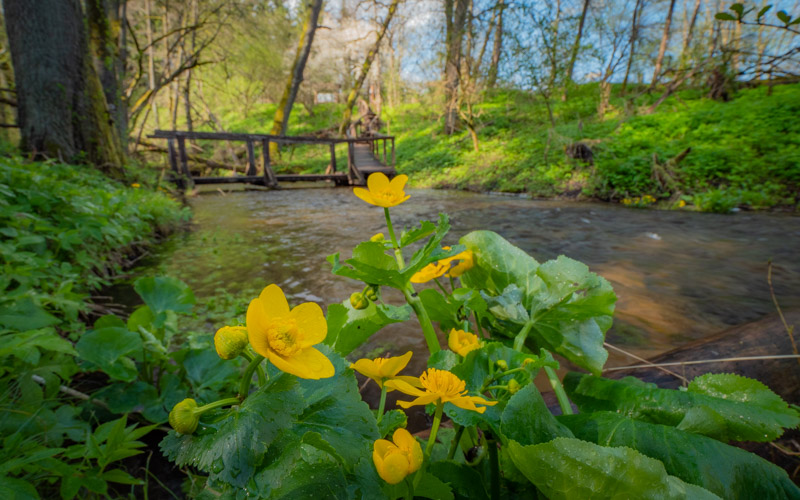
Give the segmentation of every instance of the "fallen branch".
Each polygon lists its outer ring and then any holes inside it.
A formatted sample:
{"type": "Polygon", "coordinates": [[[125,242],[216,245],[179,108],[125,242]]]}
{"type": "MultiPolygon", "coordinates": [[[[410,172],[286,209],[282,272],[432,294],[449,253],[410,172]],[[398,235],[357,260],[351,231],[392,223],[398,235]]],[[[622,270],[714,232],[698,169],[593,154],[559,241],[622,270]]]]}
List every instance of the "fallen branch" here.
{"type": "MultiPolygon", "coordinates": [[[[238,170],[236,166],[217,162],[194,154],[187,153],[188,160],[197,163],[202,164],[210,168],[233,171],[234,173],[238,170]]],[[[154,152],[158,152],[167,154],[168,152],[167,148],[144,140],[139,140],[137,144],[144,147],[149,151],[154,152]]]]}

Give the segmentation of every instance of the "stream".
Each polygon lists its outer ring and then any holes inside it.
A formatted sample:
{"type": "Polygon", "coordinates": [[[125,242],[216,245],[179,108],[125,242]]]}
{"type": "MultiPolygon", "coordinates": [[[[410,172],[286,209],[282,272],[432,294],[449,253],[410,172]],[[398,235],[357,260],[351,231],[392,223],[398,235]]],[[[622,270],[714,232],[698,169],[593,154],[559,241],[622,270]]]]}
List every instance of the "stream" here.
{"type": "MultiPolygon", "coordinates": [[[[611,282],[618,297],[614,324],[607,336],[608,342],[646,358],[774,312],[766,277],[768,259],[773,259],[773,288],[784,310],[800,308],[800,217],[784,214],[742,212],[729,215],[635,209],[600,203],[549,201],[452,191],[410,190],[411,200],[391,210],[396,229],[427,219],[435,221],[439,212],[450,214],[452,228],[444,243],[453,244],[465,233],[479,229],[492,229],[542,262],[562,254],[581,261],[611,282]]],[[[165,273],[180,278],[192,287],[201,308],[205,300],[226,292],[245,301],[255,297],[265,285],[276,283],[283,289],[292,305],[311,300],[323,305],[343,301],[360,288],[349,279],[332,275],[325,257],[338,251],[347,259],[354,245],[385,229],[382,209],[361,202],[347,188],[291,188],[274,191],[249,191],[209,192],[192,198],[195,230],[170,237],[136,273],[141,274],[165,273]]],[[[425,353],[426,347],[416,320],[385,328],[352,356],[405,353],[409,349],[425,353]]],[[[631,364],[633,360],[612,350],[607,367],[631,364]]],[[[425,368],[423,355],[405,373],[416,374],[425,368]]],[[[400,304],[403,296],[385,292],[387,302],[400,304]]],[[[224,325],[209,325],[209,334],[224,325]]]]}

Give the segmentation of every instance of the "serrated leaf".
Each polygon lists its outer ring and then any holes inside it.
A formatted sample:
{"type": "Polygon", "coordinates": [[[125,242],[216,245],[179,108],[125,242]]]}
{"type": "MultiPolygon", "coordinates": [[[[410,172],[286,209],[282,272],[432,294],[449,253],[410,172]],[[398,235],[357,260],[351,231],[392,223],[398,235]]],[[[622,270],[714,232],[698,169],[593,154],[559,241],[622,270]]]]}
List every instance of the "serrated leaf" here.
{"type": "Polygon", "coordinates": [[[410,230],[404,230],[401,235],[399,243],[400,247],[405,247],[427,237],[436,231],[436,225],[429,221],[421,221],[419,227],[416,227],[410,230]]]}
{"type": "Polygon", "coordinates": [[[418,496],[435,500],[453,500],[454,496],[450,487],[450,486],[442,481],[434,475],[429,473],[424,473],[414,490],[414,497],[418,496]]]}
{"type": "Polygon", "coordinates": [[[501,432],[507,438],[518,442],[523,445],[527,445],[544,443],[559,437],[573,437],[573,433],[556,419],[547,407],[539,391],[534,384],[530,383],[510,398],[502,414],[501,423],[501,432]]]}
{"type": "Polygon", "coordinates": [[[401,410],[396,409],[385,412],[380,422],[378,422],[379,433],[381,438],[385,438],[391,434],[398,428],[405,428],[407,421],[407,415],[401,410]]]}
{"type": "Polygon", "coordinates": [[[464,464],[459,464],[452,461],[437,461],[430,465],[430,472],[439,479],[450,486],[457,497],[472,500],[484,500],[489,498],[481,476],[475,469],[464,464]]]}
{"type": "Polygon", "coordinates": [[[359,310],[353,308],[348,299],[339,304],[332,304],[328,306],[327,315],[328,333],[324,343],[331,346],[336,352],[344,356],[350,353],[365,342],[374,334],[387,325],[405,321],[410,318],[411,308],[407,304],[399,307],[371,302],[367,308],[359,310]]]}
{"type": "Polygon", "coordinates": [[[22,298],[13,303],[0,306],[0,327],[21,331],[34,330],[57,324],[60,320],[47,312],[30,298],[22,298]]]}
{"type": "Polygon", "coordinates": [[[572,438],[558,438],[547,443],[524,446],[514,441],[509,442],[509,453],[515,465],[546,497],[552,500],[588,498],[599,499],[631,498],[644,499],[719,499],[716,495],[700,487],[686,483],[667,473],[662,463],[629,448],[622,447],[610,448],[572,438]]]}
{"type": "Polygon", "coordinates": [[[685,430],[699,433],[724,441],[771,441],[780,436],[785,428],[794,428],[800,425],[800,414],[790,407],[762,384],[751,381],[743,381],[738,377],[705,375],[696,383],[694,391],[682,391],[662,389],[570,372],[564,379],[564,385],[571,399],[583,411],[616,411],[623,415],[648,422],[680,427],[685,430]],[[738,400],[722,390],[732,390],[741,386],[747,395],[745,400],[738,400]],[[704,391],[726,397],[717,397],[698,391],[704,391]]]}
{"type": "Polygon", "coordinates": [[[571,428],[578,438],[607,446],[627,446],[663,463],[667,472],[689,483],[703,487],[725,499],[780,498],[800,498],[800,491],[784,470],[754,454],[707,437],[681,431],[672,427],[638,421],[610,412],[599,412],[590,414],[559,416],[559,421],[571,428]]]}
{"type": "Polygon", "coordinates": [[[497,294],[505,290],[508,285],[513,284],[523,291],[528,289],[539,265],[537,261],[523,251],[492,231],[474,231],[461,238],[460,243],[473,252],[474,267],[466,272],[461,277],[462,283],[471,288],[489,290],[497,294]]]}
{"type": "Polygon", "coordinates": [[[254,474],[261,458],[273,440],[291,427],[293,419],[303,411],[304,403],[295,377],[285,374],[275,378],[267,385],[250,394],[239,407],[231,410],[231,414],[222,421],[208,425],[201,424],[196,433],[191,435],[180,435],[172,431],[162,440],[160,448],[166,456],[180,466],[191,465],[207,473],[212,480],[222,480],[236,486],[244,486],[254,474]]]}
{"type": "Polygon", "coordinates": [[[311,445],[298,442],[290,445],[266,467],[258,472],[255,481],[258,487],[259,498],[295,500],[296,499],[314,499],[325,498],[347,500],[347,484],[343,472],[334,458],[324,451],[311,445]]]}

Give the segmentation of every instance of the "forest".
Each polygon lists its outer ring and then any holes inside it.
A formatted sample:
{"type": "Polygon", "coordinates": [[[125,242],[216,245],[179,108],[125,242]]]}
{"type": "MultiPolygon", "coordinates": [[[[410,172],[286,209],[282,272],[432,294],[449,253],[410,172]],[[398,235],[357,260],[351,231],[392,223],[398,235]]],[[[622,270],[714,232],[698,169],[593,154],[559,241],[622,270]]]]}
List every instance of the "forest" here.
{"type": "Polygon", "coordinates": [[[800,498],[800,356],[794,335],[800,316],[800,6],[791,0],[737,3],[702,0],[36,0],[2,0],[0,39],[0,424],[0,498],[398,499],[800,498]]]}

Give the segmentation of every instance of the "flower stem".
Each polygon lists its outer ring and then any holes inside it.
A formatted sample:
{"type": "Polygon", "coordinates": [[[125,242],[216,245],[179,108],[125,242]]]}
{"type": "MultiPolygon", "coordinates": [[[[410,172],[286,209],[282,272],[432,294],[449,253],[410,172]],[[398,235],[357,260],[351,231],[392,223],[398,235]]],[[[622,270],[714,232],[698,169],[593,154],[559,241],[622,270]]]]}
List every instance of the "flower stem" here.
{"type": "Polygon", "coordinates": [[[491,490],[491,500],[499,500],[500,496],[500,484],[499,461],[497,443],[493,440],[488,440],[489,454],[490,458],[491,490]]]}
{"type": "MultiPolygon", "coordinates": [[[[440,351],[441,347],[429,317],[422,303],[418,297],[411,283],[407,283],[406,287],[403,291],[406,301],[414,310],[423,332],[430,354],[440,351]]],[[[397,241],[394,231],[390,216],[389,209],[385,207],[384,212],[390,238],[398,265],[400,269],[405,267],[402,251],[397,241]]]]}
{"type": "Polygon", "coordinates": [[[406,500],[413,500],[414,496],[414,485],[410,477],[408,475],[405,480],[406,485],[407,489],[406,500]]]}
{"type": "Polygon", "coordinates": [[[381,394],[377,418],[377,423],[381,422],[384,413],[387,391],[386,385],[382,385],[381,394]]]}
{"type": "Polygon", "coordinates": [[[254,373],[260,364],[265,358],[259,354],[255,354],[253,359],[247,367],[240,382],[238,397],[243,400],[248,396],[251,382],[254,373]]]}
{"type": "Polygon", "coordinates": [[[533,320],[528,320],[515,338],[514,340],[513,349],[517,351],[521,352],[528,335],[534,323],[533,320]]]}
{"type": "Polygon", "coordinates": [[[553,388],[562,411],[562,414],[567,415],[572,415],[573,411],[570,402],[562,385],[558,377],[553,368],[549,366],[545,366],[544,369],[552,387],[553,388]]]}
{"type": "Polygon", "coordinates": [[[441,422],[444,404],[441,399],[439,399],[435,411],[433,424],[431,430],[425,452],[425,456],[429,458],[433,449],[438,431],[439,426],[441,422]]]}
{"type": "Polygon", "coordinates": [[[466,427],[456,424],[456,433],[451,444],[450,448],[448,452],[447,460],[452,460],[459,445],[463,434],[466,427]]]}
{"type": "Polygon", "coordinates": [[[238,404],[241,402],[238,398],[228,398],[213,402],[197,408],[193,412],[198,415],[210,410],[224,406],[238,404]]]}
{"type": "Polygon", "coordinates": [[[441,283],[438,278],[434,278],[435,283],[436,283],[445,296],[446,297],[448,297],[452,294],[451,293],[447,291],[441,283]]]}

